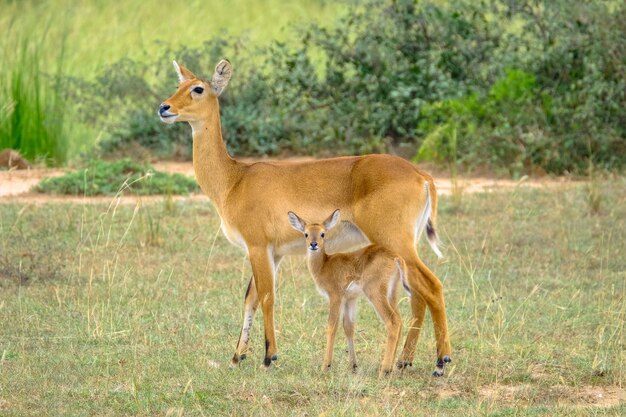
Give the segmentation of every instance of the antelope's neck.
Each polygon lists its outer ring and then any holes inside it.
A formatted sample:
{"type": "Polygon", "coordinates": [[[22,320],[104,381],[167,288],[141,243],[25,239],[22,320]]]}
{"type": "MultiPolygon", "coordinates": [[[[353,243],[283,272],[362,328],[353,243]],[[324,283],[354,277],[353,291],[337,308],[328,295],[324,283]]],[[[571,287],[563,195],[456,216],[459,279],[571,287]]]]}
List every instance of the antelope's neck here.
{"type": "Polygon", "coordinates": [[[209,106],[206,118],[196,122],[190,123],[193,131],[193,164],[196,178],[203,192],[208,196],[221,212],[228,193],[232,187],[240,178],[242,174],[242,164],[230,157],[222,137],[219,109],[219,105],[216,98],[214,103],[209,106]]]}

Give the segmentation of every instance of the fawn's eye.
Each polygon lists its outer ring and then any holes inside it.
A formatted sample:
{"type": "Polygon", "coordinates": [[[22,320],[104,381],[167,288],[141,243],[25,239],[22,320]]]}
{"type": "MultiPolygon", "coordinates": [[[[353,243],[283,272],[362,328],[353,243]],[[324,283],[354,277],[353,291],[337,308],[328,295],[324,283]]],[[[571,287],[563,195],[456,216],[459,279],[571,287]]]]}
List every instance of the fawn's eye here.
{"type": "Polygon", "coordinates": [[[308,238],[308,233],[306,233],[304,234],[305,238],[308,238]]]}
{"type": "Polygon", "coordinates": [[[321,238],[323,238],[325,237],[325,233],[321,233],[320,237],[321,235],[321,238]]]}
{"type": "Polygon", "coordinates": [[[197,94],[202,94],[204,92],[204,88],[199,86],[194,88],[193,89],[192,91],[197,94]]]}

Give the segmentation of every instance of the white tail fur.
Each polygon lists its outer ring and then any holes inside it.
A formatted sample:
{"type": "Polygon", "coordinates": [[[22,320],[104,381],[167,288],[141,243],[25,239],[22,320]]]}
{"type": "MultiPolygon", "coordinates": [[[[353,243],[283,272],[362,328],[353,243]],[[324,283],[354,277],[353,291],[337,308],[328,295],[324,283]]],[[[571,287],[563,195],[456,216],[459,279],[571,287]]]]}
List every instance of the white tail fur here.
{"type": "Polygon", "coordinates": [[[416,222],[415,237],[415,243],[416,245],[424,230],[427,230],[427,239],[430,246],[437,256],[439,258],[444,258],[438,246],[440,242],[431,220],[432,214],[432,204],[428,182],[424,182],[424,190],[426,194],[426,201],[423,212],[416,222]]]}

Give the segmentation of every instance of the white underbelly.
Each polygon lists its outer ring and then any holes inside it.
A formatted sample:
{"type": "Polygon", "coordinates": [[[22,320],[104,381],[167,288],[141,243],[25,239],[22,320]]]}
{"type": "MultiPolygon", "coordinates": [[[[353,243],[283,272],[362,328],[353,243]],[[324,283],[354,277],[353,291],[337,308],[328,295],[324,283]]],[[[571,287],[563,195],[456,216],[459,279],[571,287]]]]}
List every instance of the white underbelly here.
{"type": "Polygon", "coordinates": [[[247,252],[248,250],[246,243],[241,234],[237,230],[233,228],[229,228],[223,221],[221,224],[221,229],[223,233],[230,243],[241,248],[247,252]]]}

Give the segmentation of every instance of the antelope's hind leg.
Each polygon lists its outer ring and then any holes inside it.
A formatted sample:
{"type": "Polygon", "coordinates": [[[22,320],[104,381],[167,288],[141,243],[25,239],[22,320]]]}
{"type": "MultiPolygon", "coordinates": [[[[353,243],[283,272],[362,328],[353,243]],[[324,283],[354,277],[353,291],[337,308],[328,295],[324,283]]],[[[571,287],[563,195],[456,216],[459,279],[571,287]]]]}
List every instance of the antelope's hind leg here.
{"type": "MultiPolygon", "coordinates": [[[[451,362],[451,349],[448,330],[447,319],[443,294],[443,286],[440,281],[417,256],[415,250],[413,257],[408,258],[404,258],[407,264],[407,268],[409,272],[409,284],[412,294],[419,294],[428,307],[432,317],[437,349],[437,356],[436,367],[432,375],[437,377],[443,376],[445,364],[451,362]]],[[[419,304],[414,304],[413,298],[418,298],[413,295],[412,300],[413,318],[412,323],[414,323],[417,330],[412,333],[409,332],[405,346],[406,350],[410,353],[414,353],[414,346],[421,326],[417,327],[420,321],[423,321],[422,308],[419,304]],[[410,339],[413,334],[414,340],[410,339]]]]}
{"type": "Polygon", "coordinates": [[[413,359],[415,354],[417,342],[418,342],[424,319],[426,310],[426,304],[422,297],[418,294],[411,294],[410,300],[411,306],[412,314],[406,339],[401,356],[397,364],[398,368],[403,369],[409,366],[412,366],[413,359]]]}

